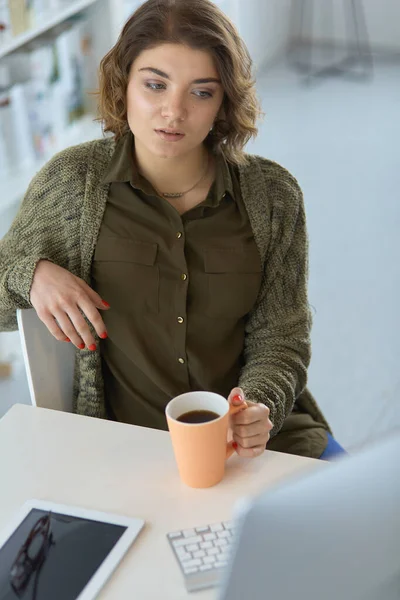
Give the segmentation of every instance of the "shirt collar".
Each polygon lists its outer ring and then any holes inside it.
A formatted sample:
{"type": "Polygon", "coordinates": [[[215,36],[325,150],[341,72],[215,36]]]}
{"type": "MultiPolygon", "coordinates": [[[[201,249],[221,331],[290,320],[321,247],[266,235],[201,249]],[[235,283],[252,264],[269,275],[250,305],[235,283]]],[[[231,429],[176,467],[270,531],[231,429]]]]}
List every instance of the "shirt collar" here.
{"type": "MultiPolygon", "coordinates": [[[[102,183],[130,182],[133,188],[141,189],[144,193],[155,196],[156,192],[151,184],[139,173],[134,158],[134,137],[132,133],[128,131],[117,143],[113,155],[102,180],[102,183]]],[[[205,206],[217,206],[228,192],[234,200],[234,190],[231,172],[227,161],[222,151],[214,154],[216,162],[216,177],[206,200],[202,205],[205,206]]]]}

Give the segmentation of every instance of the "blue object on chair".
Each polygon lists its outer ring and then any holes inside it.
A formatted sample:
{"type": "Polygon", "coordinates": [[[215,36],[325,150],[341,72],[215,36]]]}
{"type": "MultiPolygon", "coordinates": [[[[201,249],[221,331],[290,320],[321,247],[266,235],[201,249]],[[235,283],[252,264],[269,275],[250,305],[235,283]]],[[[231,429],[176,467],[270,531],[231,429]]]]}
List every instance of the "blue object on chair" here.
{"type": "Polygon", "coordinates": [[[340,444],[333,438],[331,434],[327,432],[328,442],[327,446],[324,451],[320,458],[322,460],[331,460],[348,454],[340,444]]]}

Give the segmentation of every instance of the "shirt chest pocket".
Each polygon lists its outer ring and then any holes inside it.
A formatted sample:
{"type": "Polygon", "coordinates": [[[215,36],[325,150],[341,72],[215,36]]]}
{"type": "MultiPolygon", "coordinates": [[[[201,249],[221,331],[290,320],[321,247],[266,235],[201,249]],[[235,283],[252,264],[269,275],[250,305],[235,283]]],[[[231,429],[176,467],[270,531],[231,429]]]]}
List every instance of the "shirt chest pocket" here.
{"type": "Polygon", "coordinates": [[[230,248],[210,248],[205,251],[205,271],[208,288],[206,314],[213,318],[241,318],[251,311],[256,301],[261,283],[261,265],[259,255],[255,244],[230,248]]]}
{"type": "Polygon", "coordinates": [[[158,298],[159,294],[159,270],[156,262],[158,246],[154,243],[117,237],[103,237],[99,241],[95,251],[93,269],[93,276],[99,293],[108,300],[113,307],[122,307],[126,313],[127,304],[143,310],[147,309],[152,312],[158,312],[159,308],[158,298]]]}

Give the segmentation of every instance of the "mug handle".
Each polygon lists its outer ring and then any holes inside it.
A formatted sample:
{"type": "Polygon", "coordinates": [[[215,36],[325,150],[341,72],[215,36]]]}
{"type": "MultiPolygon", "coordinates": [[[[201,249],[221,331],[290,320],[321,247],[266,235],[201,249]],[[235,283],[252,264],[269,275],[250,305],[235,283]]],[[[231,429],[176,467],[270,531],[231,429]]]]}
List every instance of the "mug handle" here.
{"type": "MultiPolygon", "coordinates": [[[[248,408],[248,406],[246,402],[244,402],[238,406],[233,406],[231,403],[229,406],[229,415],[233,415],[239,412],[248,408]]],[[[235,453],[235,450],[233,446],[233,442],[231,441],[232,442],[227,442],[226,451],[226,459],[227,459],[235,453]]]]}

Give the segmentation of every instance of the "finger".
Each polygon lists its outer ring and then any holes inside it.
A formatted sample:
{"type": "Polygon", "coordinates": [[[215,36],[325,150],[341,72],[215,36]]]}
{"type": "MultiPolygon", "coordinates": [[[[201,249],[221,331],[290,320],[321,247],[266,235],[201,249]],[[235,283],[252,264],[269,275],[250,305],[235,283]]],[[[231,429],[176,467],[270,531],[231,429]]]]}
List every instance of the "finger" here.
{"type": "Polygon", "coordinates": [[[83,341],[69,317],[65,312],[66,311],[59,311],[55,312],[54,316],[59,326],[64,333],[67,338],[79,349],[84,349],[84,343],[83,341]]]}
{"type": "Polygon", "coordinates": [[[259,456],[260,456],[264,453],[265,449],[265,445],[260,445],[253,448],[245,448],[241,447],[238,443],[235,448],[235,443],[234,441],[234,446],[236,451],[239,456],[247,458],[253,458],[259,456]]]}
{"type": "Polygon", "coordinates": [[[84,318],[80,312],[77,307],[68,310],[68,315],[76,330],[79,336],[82,338],[83,342],[88,349],[93,351],[96,350],[96,345],[95,340],[91,332],[89,327],[84,318]]]}
{"type": "Polygon", "coordinates": [[[262,421],[258,421],[249,425],[236,425],[232,427],[233,433],[242,438],[248,438],[253,437],[259,435],[263,435],[267,431],[269,431],[269,429],[266,422],[262,421]]]}
{"type": "Polygon", "coordinates": [[[83,298],[79,303],[79,307],[93,326],[98,336],[102,339],[107,339],[107,330],[103,320],[99,312],[90,299],[83,298]]]}
{"type": "Polygon", "coordinates": [[[264,431],[263,434],[261,434],[254,436],[243,438],[233,433],[233,439],[237,444],[243,448],[248,449],[256,447],[262,445],[266,445],[269,439],[269,432],[264,431]]]}
{"type": "Polygon", "coordinates": [[[228,402],[230,402],[233,406],[239,405],[245,401],[245,396],[243,391],[242,388],[237,387],[232,389],[228,397],[228,402]]]}
{"type": "Polygon", "coordinates": [[[39,318],[44,324],[52,335],[59,341],[65,341],[67,336],[57,323],[55,319],[51,313],[47,312],[37,312],[39,318]]]}
{"type": "Polygon", "coordinates": [[[90,287],[86,282],[82,281],[84,285],[85,289],[85,291],[94,304],[97,308],[102,310],[106,310],[110,308],[110,304],[101,298],[101,296],[90,287]]]}
{"type": "Polygon", "coordinates": [[[249,425],[258,421],[266,421],[269,417],[270,412],[268,407],[263,404],[255,404],[257,405],[250,406],[245,410],[241,411],[232,417],[232,423],[235,425],[249,425]]]}

